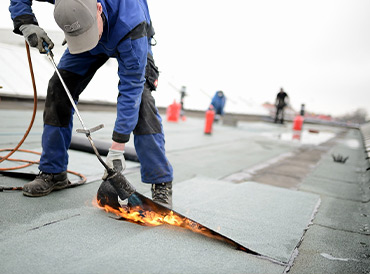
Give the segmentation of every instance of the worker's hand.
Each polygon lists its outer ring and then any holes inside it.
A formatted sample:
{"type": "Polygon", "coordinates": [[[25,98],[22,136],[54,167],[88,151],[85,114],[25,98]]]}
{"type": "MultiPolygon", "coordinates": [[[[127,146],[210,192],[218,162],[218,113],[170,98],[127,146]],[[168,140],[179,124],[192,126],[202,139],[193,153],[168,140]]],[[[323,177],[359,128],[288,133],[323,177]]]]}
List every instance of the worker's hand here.
{"type": "Polygon", "coordinates": [[[43,29],[36,25],[30,24],[27,24],[20,26],[19,29],[20,30],[30,46],[38,48],[39,52],[42,53],[46,53],[46,51],[43,46],[43,42],[45,42],[48,44],[48,48],[51,49],[55,46],[54,45],[50,38],[49,38],[47,34],[43,29]]]}
{"type": "MultiPolygon", "coordinates": [[[[122,172],[124,171],[126,167],[124,155],[124,151],[120,150],[115,150],[110,148],[106,159],[106,163],[108,167],[113,168],[118,172],[122,172]]],[[[106,169],[102,178],[104,181],[108,176],[108,174],[106,169]]]]}

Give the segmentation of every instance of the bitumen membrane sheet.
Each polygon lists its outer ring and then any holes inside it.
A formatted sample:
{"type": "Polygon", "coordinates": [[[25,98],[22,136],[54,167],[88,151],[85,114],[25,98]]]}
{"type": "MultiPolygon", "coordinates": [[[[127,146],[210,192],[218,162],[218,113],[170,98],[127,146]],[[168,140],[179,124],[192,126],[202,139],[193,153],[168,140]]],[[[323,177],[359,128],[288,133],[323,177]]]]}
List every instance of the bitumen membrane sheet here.
{"type": "Polygon", "coordinates": [[[320,207],[314,219],[313,224],[304,236],[304,240],[299,248],[300,255],[296,259],[290,273],[322,273],[324,268],[326,273],[370,273],[370,228],[369,224],[370,208],[370,184],[369,163],[365,156],[365,148],[361,142],[362,138],[360,132],[356,130],[349,130],[346,135],[339,138],[329,152],[323,156],[312,173],[305,178],[299,189],[320,195],[322,200],[320,207]],[[348,157],[344,163],[334,161],[331,155],[348,157]]]}
{"type": "MultiPolygon", "coordinates": [[[[83,186],[53,192],[47,196],[38,198],[27,198],[18,191],[0,192],[0,273],[252,273],[366,273],[369,268],[369,225],[367,188],[370,183],[364,169],[367,163],[361,159],[362,145],[358,131],[320,125],[305,125],[305,133],[300,140],[282,137],[291,134],[291,124],[280,125],[264,122],[238,122],[238,126],[227,126],[220,123],[214,124],[212,136],[203,134],[204,119],[190,117],[186,120],[175,123],[167,122],[163,114],[167,155],[174,168],[173,196],[174,210],[202,224],[263,255],[258,257],[236,249],[232,245],[179,227],[166,225],[150,227],[117,220],[115,215],[103,211],[92,204],[101,180],[103,169],[94,154],[71,150],[69,169],[84,174],[88,180],[83,186]],[[285,162],[287,166],[283,169],[283,158],[300,155],[314,149],[324,151],[318,164],[309,164],[309,174],[293,189],[276,182],[278,175],[273,172],[268,180],[268,167],[280,162],[279,172],[287,177],[292,160],[285,162]],[[263,183],[246,179],[233,182],[232,175],[247,172],[256,178],[259,170],[265,174],[263,183]],[[334,152],[350,156],[345,164],[334,163],[330,154],[334,152]],[[309,135],[306,130],[311,126],[324,134],[309,135]],[[334,146],[329,146],[324,143],[335,137],[334,146]],[[342,131],[348,132],[344,137],[337,138],[342,131]]],[[[1,123],[0,144],[3,148],[14,147],[23,135],[30,115],[30,110],[0,110],[1,123]]],[[[81,115],[88,127],[103,123],[105,128],[93,134],[93,138],[109,141],[115,118],[115,113],[82,111],[81,115]]],[[[140,193],[150,197],[150,185],[140,183],[140,164],[127,161],[126,177],[140,193]]],[[[35,123],[23,147],[41,152],[42,112],[38,111],[35,123]]],[[[0,185],[11,186],[22,186],[28,180],[2,176],[0,185]]],[[[14,158],[38,159],[36,155],[17,152],[14,158]]],[[[20,171],[37,173],[37,165],[20,171]]],[[[9,167],[15,163],[6,161],[0,167],[9,167]]],[[[133,147],[133,137],[127,145],[133,147]]],[[[76,176],[71,175],[70,179],[77,180],[76,176]]],[[[74,127],[79,128],[78,119],[74,127]]],[[[300,168],[292,171],[301,172],[300,168]]]]}
{"type": "Polygon", "coordinates": [[[304,231],[308,226],[319,203],[320,199],[318,195],[268,186],[253,182],[248,182],[237,184],[231,184],[225,181],[197,177],[176,185],[174,193],[174,201],[184,209],[174,209],[199,222],[213,229],[243,245],[261,254],[286,264],[288,263],[304,231]]]}

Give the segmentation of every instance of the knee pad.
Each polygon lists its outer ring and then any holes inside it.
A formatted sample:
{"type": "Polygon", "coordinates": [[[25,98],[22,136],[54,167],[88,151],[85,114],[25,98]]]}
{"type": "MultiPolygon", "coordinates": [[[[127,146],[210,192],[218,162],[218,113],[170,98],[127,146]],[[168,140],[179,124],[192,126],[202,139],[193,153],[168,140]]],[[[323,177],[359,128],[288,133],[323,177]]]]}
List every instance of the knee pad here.
{"type": "Polygon", "coordinates": [[[72,112],[72,107],[71,103],[63,86],[57,74],[55,73],[49,81],[47,92],[47,96],[46,98],[43,119],[44,117],[44,123],[49,125],[61,127],[66,127],[69,123],[71,118],[72,112]]]}

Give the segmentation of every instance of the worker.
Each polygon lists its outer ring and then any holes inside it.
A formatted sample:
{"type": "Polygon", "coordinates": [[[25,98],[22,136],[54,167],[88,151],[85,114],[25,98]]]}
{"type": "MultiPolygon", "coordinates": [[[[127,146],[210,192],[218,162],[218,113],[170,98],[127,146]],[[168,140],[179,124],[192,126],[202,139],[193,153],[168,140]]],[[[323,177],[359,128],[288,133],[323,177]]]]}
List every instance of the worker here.
{"type": "MultiPolygon", "coordinates": [[[[58,68],[75,101],[78,102],[79,96],[86,87],[98,69],[110,58],[115,58],[118,63],[118,74],[119,78],[117,104],[117,114],[112,136],[112,143],[105,161],[110,168],[119,166],[123,173],[125,166],[124,148],[133,131],[135,148],[141,164],[141,179],[143,183],[151,184],[152,199],[169,207],[172,207],[172,192],[173,170],[166,156],[164,145],[165,143],[162,121],[151,93],[157,87],[158,69],[155,65],[151,48],[154,32],[146,0],[56,0],[54,8],[54,18],[59,27],[64,31],[65,39],[68,46],[60,60],[58,68]]],[[[34,197],[48,195],[51,191],[65,188],[68,184],[67,170],[68,160],[68,150],[71,140],[73,108],[56,73],[49,80],[44,112],[44,127],[42,137],[42,154],[40,159],[38,176],[31,182],[24,184],[23,195],[34,197]]],[[[40,28],[31,8],[32,0],[11,0],[9,8],[14,25],[14,33],[23,35],[31,47],[36,47],[40,53],[45,53],[44,41],[50,50],[55,46],[44,30],[40,28]]],[[[53,4],[54,0],[45,0],[53,4]]],[[[108,176],[105,172],[103,179],[108,176]]]]}
{"type": "Polygon", "coordinates": [[[289,98],[287,93],[281,88],[276,97],[275,103],[276,111],[275,118],[274,122],[276,123],[280,122],[282,125],[284,122],[284,110],[286,106],[287,106],[289,102],[289,98]]]}
{"type": "Polygon", "coordinates": [[[223,91],[219,90],[221,91],[217,91],[212,99],[211,104],[213,107],[215,111],[215,116],[214,121],[217,122],[220,118],[220,117],[224,115],[224,109],[226,101],[226,98],[223,92],[223,91]]]}
{"type": "Polygon", "coordinates": [[[180,115],[181,118],[185,117],[184,101],[185,96],[187,96],[186,90],[186,86],[182,86],[180,93],[180,102],[181,106],[180,115]]]}

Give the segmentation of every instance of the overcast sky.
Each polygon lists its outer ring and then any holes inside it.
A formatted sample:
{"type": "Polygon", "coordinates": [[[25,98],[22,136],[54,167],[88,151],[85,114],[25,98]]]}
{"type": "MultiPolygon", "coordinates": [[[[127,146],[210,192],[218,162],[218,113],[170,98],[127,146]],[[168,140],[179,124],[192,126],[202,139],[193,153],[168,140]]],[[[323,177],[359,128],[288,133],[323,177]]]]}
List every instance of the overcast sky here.
{"type": "MultiPolygon", "coordinates": [[[[201,92],[213,95],[216,90],[222,89],[230,99],[259,104],[268,101],[273,101],[280,87],[284,88],[289,96],[293,107],[298,110],[303,102],[307,110],[327,114],[340,115],[363,107],[370,115],[370,0],[313,0],[309,1],[291,0],[231,0],[227,1],[215,0],[148,0],[156,33],[158,44],[154,49],[155,58],[165,80],[178,87],[184,85],[188,87],[188,93],[194,96],[201,92]]],[[[52,17],[52,4],[34,2],[34,10],[41,26],[45,29],[57,29],[52,17]]],[[[1,28],[11,28],[12,24],[8,10],[9,1],[1,0],[0,7],[1,28]]]]}

